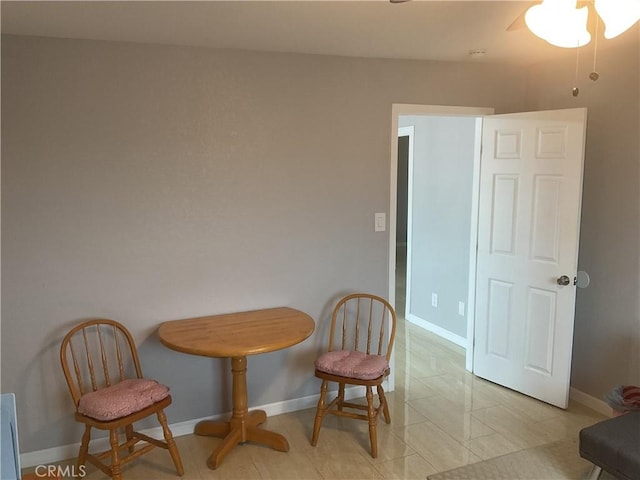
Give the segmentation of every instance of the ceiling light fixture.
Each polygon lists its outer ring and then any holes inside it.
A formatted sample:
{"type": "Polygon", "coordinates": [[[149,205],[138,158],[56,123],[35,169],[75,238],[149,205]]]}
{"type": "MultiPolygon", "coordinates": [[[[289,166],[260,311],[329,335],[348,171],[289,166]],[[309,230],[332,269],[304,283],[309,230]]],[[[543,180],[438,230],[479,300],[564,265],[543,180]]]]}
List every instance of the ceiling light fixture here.
{"type": "Polygon", "coordinates": [[[605,30],[604,34],[605,38],[610,39],[615,37],[627,30],[640,19],[640,0],[595,0],[595,9],[605,24],[605,30]]]}
{"type": "MultiPolygon", "coordinates": [[[[578,8],[576,0],[544,0],[539,4],[528,9],[525,15],[525,23],[534,34],[553,45],[566,48],[572,48],[584,46],[590,42],[592,36],[587,29],[589,7],[585,6],[578,8]]],[[[593,6],[605,25],[605,38],[610,39],[615,37],[627,30],[640,19],[640,0],[595,0],[593,6]]]]}
{"type": "Polygon", "coordinates": [[[551,44],[559,47],[570,48],[584,46],[590,42],[591,36],[587,29],[588,7],[576,8],[576,0],[543,0],[543,2],[528,9],[525,15],[525,21],[529,29],[536,35],[551,44]]]}

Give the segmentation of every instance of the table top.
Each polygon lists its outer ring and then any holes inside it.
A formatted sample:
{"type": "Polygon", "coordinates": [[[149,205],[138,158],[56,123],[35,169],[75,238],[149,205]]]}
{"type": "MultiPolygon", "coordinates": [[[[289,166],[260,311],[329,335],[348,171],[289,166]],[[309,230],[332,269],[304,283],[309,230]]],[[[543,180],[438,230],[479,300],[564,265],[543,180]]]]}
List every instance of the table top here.
{"type": "Polygon", "coordinates": [[[161,324],[158,332],[162,343],[169,348],[185,353],[211,357],[238,357],[274,351],[300,343],[311,335],[315,327],[313,319],[305,313],[289,307],[279,307],[252,311],[233,313],[170,321],[161,324]]]}

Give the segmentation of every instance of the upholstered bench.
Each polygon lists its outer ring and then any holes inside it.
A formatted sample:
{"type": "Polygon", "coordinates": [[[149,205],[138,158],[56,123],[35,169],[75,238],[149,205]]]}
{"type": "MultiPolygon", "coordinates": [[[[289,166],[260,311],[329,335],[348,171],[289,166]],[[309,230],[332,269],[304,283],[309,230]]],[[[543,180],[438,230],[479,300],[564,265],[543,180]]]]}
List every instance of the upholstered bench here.
{"type": "Polygon", "coordinates": [[[634,411],[617,417],[606,420],[581,430],[579,436],[579,444],[580,456],[593,463],[595,466],[591,473],[591,479],[597,479],[602,469],[618,478],[628,480],[640,480],[640,411],[634,411]]]}

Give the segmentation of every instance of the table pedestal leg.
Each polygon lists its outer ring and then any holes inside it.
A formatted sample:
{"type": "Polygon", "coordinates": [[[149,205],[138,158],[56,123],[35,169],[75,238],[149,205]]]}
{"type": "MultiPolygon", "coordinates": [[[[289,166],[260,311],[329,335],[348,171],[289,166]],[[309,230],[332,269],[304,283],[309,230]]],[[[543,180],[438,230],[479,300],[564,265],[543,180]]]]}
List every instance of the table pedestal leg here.
{"type": "Polygon", "coordinates": [[[227,422],[205,420],[197,424],[195,428],[195,434],[220,437],[224,438],[223,442],[215,448],[208,460],[208,468],[215,469],[220,466],[223,459],[236,445],[249,441],[266,445],[276,450],[285,452],[289,450],[289,444],[285,437],[277,433],[257,427],[267,419],[266,412],[259,410],[248,412],[247,406],[246,357],[232,357],[233,393],[233,411],[231,419],[227,422]]]}

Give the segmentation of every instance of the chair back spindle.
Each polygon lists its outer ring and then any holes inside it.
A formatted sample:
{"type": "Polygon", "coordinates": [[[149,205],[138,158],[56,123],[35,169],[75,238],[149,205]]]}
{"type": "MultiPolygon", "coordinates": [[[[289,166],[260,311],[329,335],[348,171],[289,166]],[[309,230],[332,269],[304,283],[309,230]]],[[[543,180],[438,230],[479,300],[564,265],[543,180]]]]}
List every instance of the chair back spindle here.
{"type": "MultiPolygon", "coordinates": [[[[99,342],[100,356],[102,364],[105,382],[106,387],[111,386],[111,381],[110,374],[108,366],[108,362],[105,349],[102,333],[102,329],[100,325],[96,325],[97,335],[99,342]]],[[[116,342],[117,344],[117,337],[116,342]]]]}
{"type": "Polygon", "coordinates": [[[89,346],[89,340],[85,328],[83,328],[82,333],[84,341],[84,345],[88,366],[92,389],[95,391],[98,388],[95,376],[92,357],[91,352],[89,346]]]}
{"type": "Polygon", "coordinates": [[[115,326],[113,326],[114,337],[116,341],[115,342],[117,361],[119,369],[119,377],[121,381],[125,379],[124,367],[120,345],[120,342],[117,335],[117,330],[115,326]]]}
{"type": "Polygon", "coordinates": [[[395,312],[389,303],[381,297],[368,294],[352,294],[342,299],[336,306],[333,313],[330,330],[329,351],[336,349],[347,350],[356,350],[371,354],[383,355],[389,360],[395,334],[395,312]]]}
{"type": "Polygon", "coordinates": [[[61,361],[66,379],[76,406],[78,405],[81,396],[91,391],[110,386],[128,378],[142,378],[142,372],[132,336],[122,325],[112,320],[100,319],[83,323],[69,332],[63,340],[61,351],[61,361]]]}

